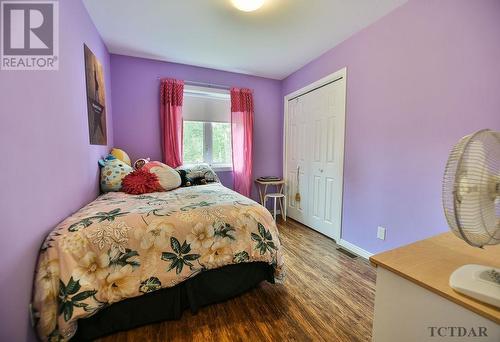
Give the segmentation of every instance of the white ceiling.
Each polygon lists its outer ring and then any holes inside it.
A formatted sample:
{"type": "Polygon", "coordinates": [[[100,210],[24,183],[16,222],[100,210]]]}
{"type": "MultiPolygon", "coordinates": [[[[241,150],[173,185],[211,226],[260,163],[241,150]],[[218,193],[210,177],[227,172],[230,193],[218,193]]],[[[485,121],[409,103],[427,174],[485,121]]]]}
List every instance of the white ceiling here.
{"type": "Polygon", "coordinates": [[[233,7],[230,0],[83,0],[97,28],[111,53],[156,59],[278,79],[282,79],[358,31],[369,25],[407,1],[405,0],[267,0],[262,8],[254,12],[242,12],[233,7]]]}

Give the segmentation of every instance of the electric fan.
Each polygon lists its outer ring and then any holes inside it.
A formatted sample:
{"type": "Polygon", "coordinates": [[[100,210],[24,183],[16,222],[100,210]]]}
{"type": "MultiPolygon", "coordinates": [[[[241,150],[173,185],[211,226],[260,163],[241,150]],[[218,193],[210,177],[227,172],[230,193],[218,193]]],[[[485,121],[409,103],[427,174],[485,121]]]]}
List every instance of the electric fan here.
{"type": "MultiPolygon", "coordinates": [[[[451,152],[446,166],[443,183],[443,207],[448,224],[453,233],[472,246],[482,248],[487,245],[500,244],[500,132],[488,130],[481,130],[461,139],[451,152]]],[[[458,292],[500,308],[500,269],[481,265],[464,265],[453,272],[449,281],[451,287],[458,292]]]]}

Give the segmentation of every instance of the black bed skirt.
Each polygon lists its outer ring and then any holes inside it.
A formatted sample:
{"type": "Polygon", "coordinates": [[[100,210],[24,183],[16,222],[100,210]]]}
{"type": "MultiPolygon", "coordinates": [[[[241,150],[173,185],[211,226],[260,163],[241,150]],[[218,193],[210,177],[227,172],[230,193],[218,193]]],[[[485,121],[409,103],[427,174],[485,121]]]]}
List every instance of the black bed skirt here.
{"type": "Polygon", "coordinates": [[[203,272],[173,287],[160,290],[116,303],[102,310],[90,317],[78,320],[78,329],[71,341],[90,341],[119,331],[128,330],[140,326],[167,320],[176,320],[182,316],[182,312],[188,308],[195,314],[200,307],[226,300],[243,293],[256,286],[264,280],[274,283],[273,267],[263,262],[254,262],[229,265],[223,267],[203,272]]]}

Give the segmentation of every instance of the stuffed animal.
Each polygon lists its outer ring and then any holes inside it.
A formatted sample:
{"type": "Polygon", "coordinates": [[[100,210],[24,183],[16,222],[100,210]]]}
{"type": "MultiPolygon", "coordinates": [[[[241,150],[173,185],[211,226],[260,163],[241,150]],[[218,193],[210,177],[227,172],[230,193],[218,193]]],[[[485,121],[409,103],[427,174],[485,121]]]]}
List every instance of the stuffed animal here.
{"type": "Polygon", "coordinates": [[[183,178],[183,175],[190,180],[191,185],[203,185],[209,183],[216,182],[220,182],[217,175],[209,165],[204,163],[192,165],[182,165],[176,169],[183,178]]]}
{"type": "Polygon", "coordinates": [[[143,158],[136,160],[134,163],[134,169],[137,170],[141,168],[146,164],[149,162],[150,162],[150,158],[143,158]]]}
{"type": "Polygon", "coordinates": [[[111,155],[120,160],[124,162],[129,166],[131,166],[131,161],[127,153],[124,151],[118,148],[113,148],[110,153],[111,155]]]}
{"type": "Polygon", "coordinates": [[[140,170],[145,170],[155,174],[158,178],[160,184],[163,189],[167,191],[177,188],[181,185],[181,178],[177,171],[169,166],[158,161],[153,161],[145,164],[140,170]]]}
{"type": "Polygon", "coordinates": [[[187,171],[183,169],[176,170],[179,174],[181,178],[181,187],[188,187],[193,185],[193,180],[187,176],[187,171]]]}
{"type": "Polygon", "coordinates": [[[101,168],[100,184],[102,192],[120,191],[121,187],[121,182],[124,177],[134,170],[131,167],[121,160],[117,159],[117,158],[110,154],[105,158],[99,160],[99,164],[101,168]]]}
{"type": "Polygon", "coordinates": [[[195,185],[206,185],[207,183],[207,179],[203,176],[198,176],[200,177],[196,177],[192,178],[192,184],[195,185]]]}

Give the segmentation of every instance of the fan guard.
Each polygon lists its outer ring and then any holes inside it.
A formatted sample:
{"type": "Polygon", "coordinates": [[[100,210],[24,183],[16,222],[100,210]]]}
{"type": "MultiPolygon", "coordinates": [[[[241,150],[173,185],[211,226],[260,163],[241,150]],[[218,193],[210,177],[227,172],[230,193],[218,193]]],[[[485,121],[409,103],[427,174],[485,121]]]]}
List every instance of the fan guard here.
{"type": "Polygon", "coordinates": [[[476,247],[481,247],[500,243],[500,133],[489,130],[482,130],[462,138],[454,147],[449,157],[446,167],[443,181],[442,196],[445,215],[449,226],[454,233],[469,244],[476,247]]]}

